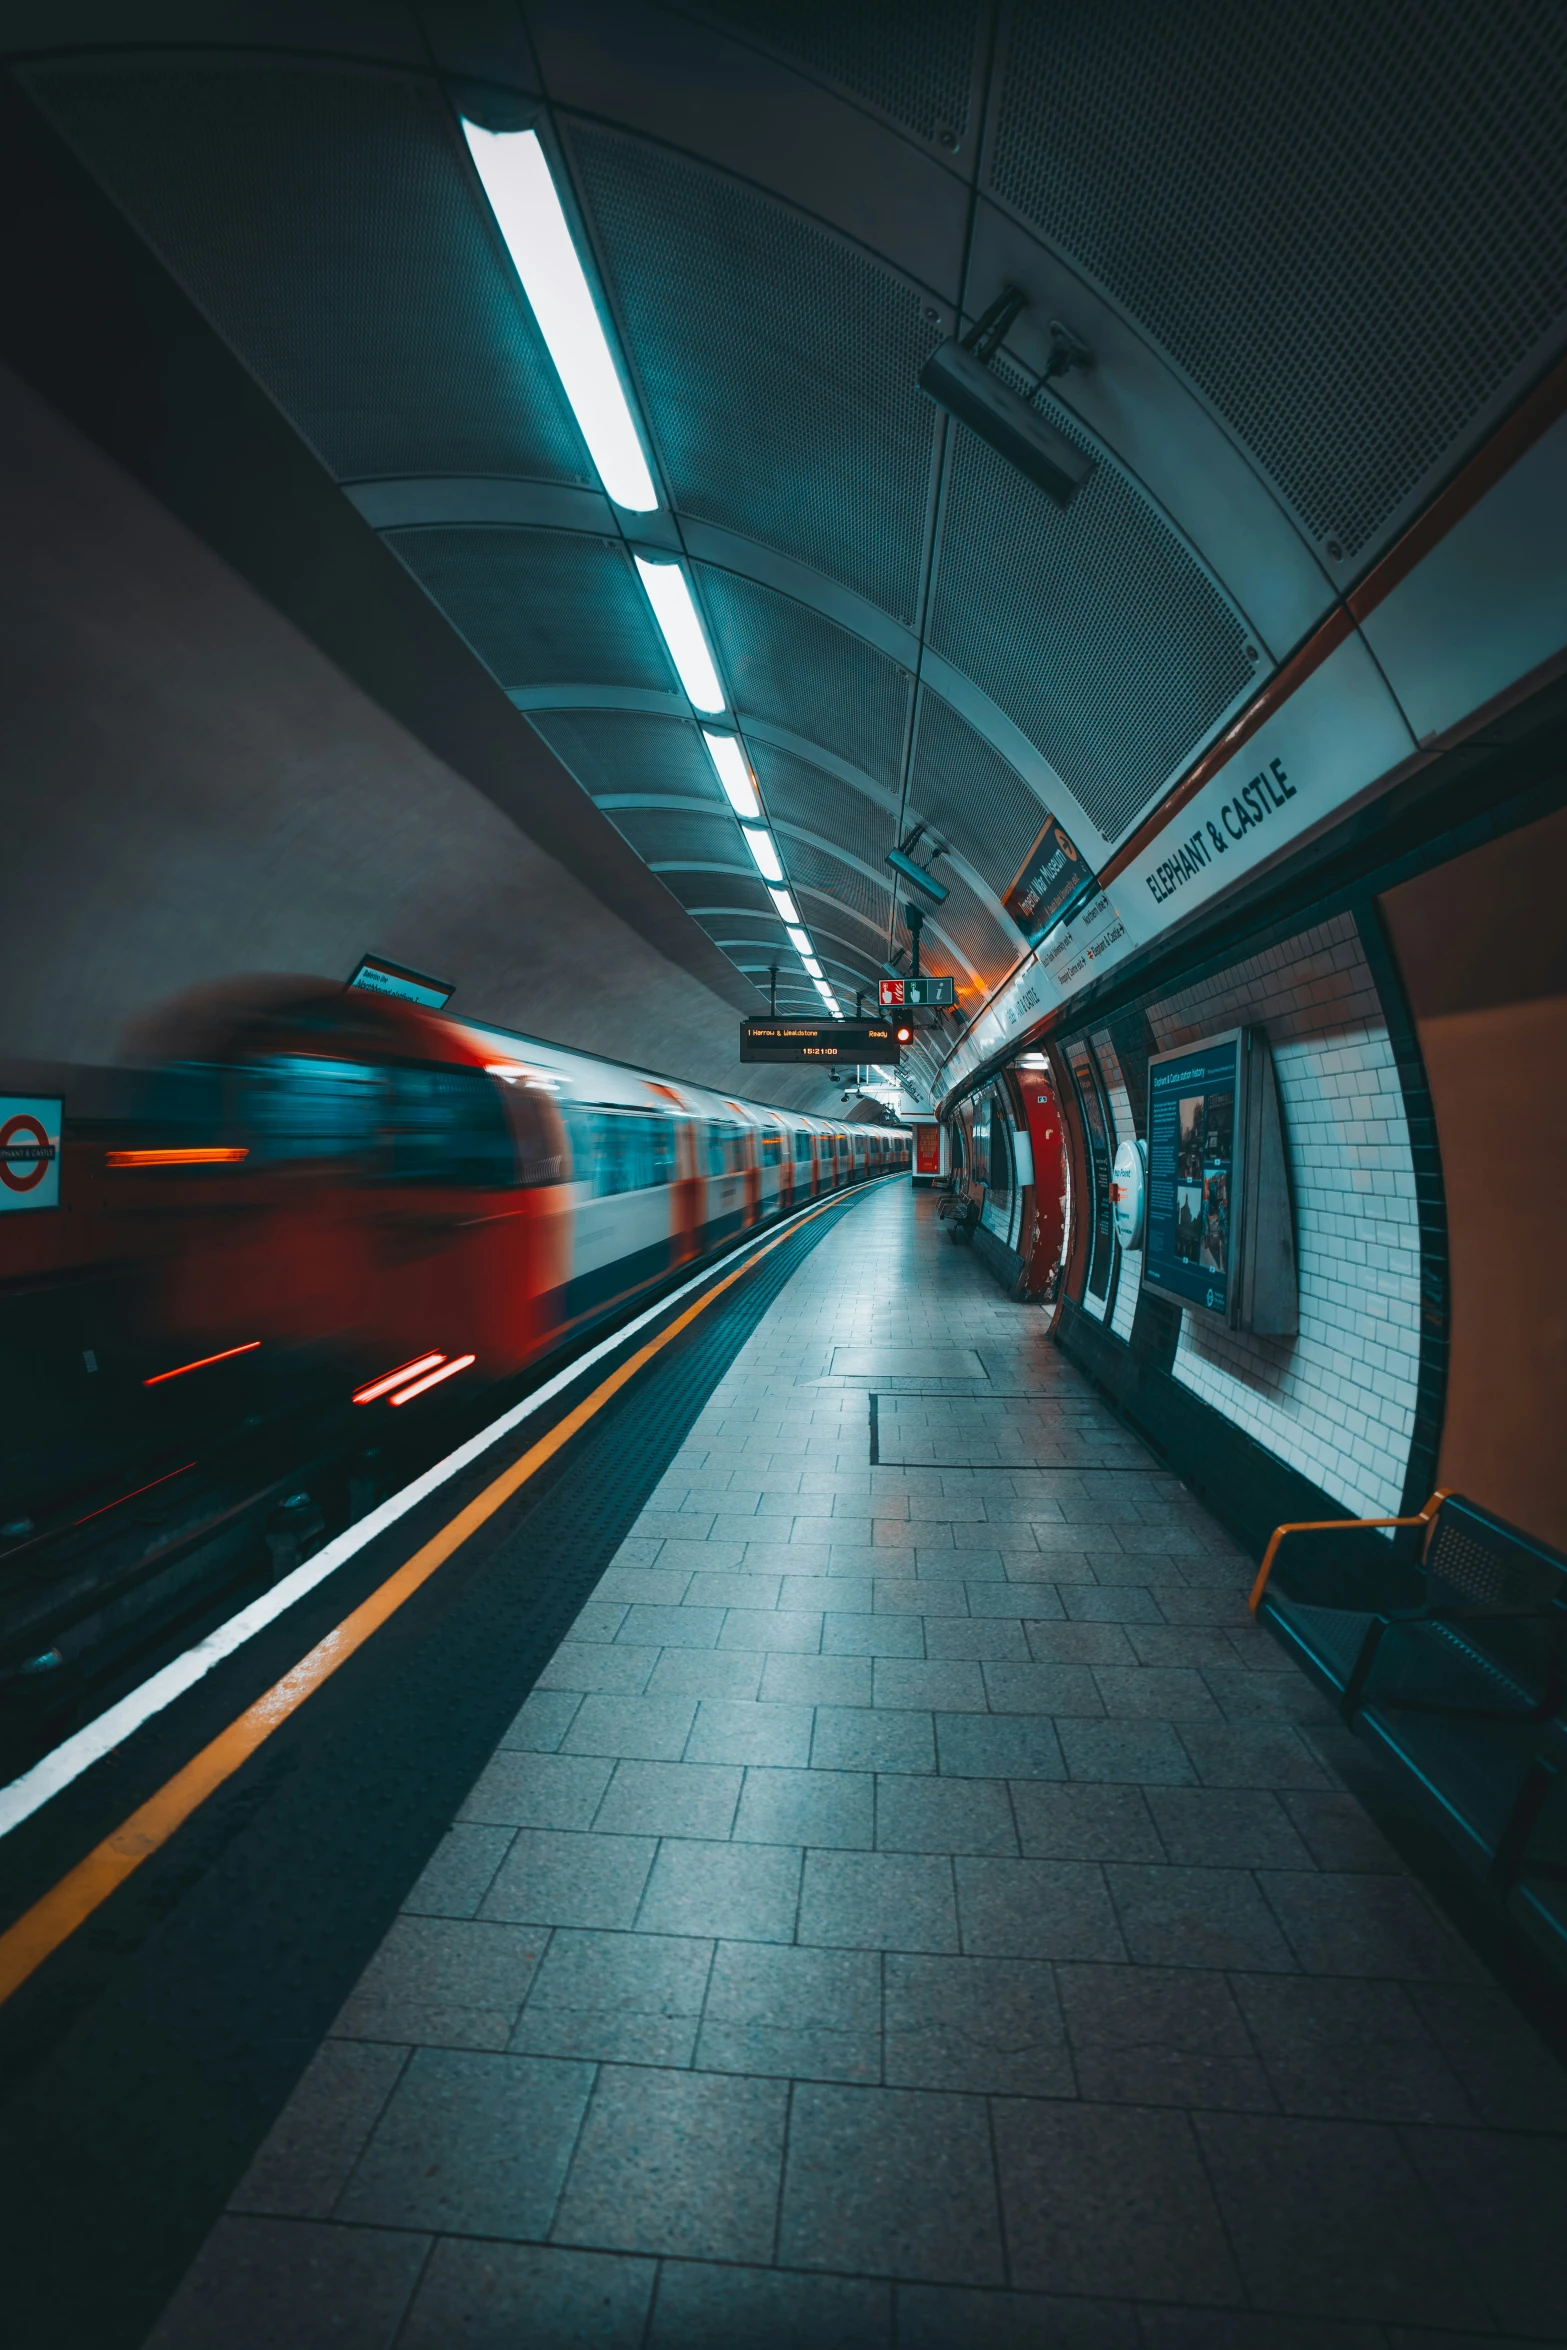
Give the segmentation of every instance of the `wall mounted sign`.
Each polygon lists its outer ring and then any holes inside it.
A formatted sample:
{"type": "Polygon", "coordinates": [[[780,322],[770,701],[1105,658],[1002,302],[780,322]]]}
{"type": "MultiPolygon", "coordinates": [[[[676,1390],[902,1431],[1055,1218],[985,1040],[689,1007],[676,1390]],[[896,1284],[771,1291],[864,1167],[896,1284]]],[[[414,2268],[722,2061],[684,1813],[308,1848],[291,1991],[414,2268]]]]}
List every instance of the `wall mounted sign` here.
{"type": "Polygon", "coordinates": [[[63,1102],[60,1098],[0,1096],[0,1213],[60,1207],[60,1162],[63,1102]]]}
{"type": "Polygon", "coordinates": [[[361,962],[348,983],[349,987],[401,998],[434,1010],[442,1010],[455,991],[455,983],[448,983],[391,963],[382,958],[366,956],[361,962]]]}
{"type": "Polygon", "coordinates": [[[854,1065],[898,1066],[901,1051],[891,1026],[882,1021],[850,1021],[816,1024],[785,1019],[753,1018],[740,1022],[740,1061],[777,1063],[826,1062],[854,1065]]]}
{"type": "Polygon", "coordinates": [[[1052,817],[1047,817],[1043,829],[1001,902],[1030,945],[1038,942],[1061,919],[1072,902],[1092,886],[1094,876],[1064,828],[1052,817]]]}

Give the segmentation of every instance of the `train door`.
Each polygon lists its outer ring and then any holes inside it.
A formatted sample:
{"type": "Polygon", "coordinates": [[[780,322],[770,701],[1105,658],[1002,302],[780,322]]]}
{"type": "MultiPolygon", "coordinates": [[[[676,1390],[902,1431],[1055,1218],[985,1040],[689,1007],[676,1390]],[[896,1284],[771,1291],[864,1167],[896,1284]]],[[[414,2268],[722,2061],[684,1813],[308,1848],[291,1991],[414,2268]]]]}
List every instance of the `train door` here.
{"type": "Polygon", "coordinates": [[[675,1260],[670,1221],[670,1192],[677,1179],[679,1159],[675,1120],[662,1112],[621,1105],[572,1101],[565,1109],[571,1147],[573,1230],[570,1277],[564,1302],[564,1320],[573,1322],[601,1310],[663,1274],[675,1260]]]}
{"type": "Polygon", "coordinates": [[[710,1118],[705,1124],[706,1196],[703,1230],[704,1246],[712,1247],[744,1229],[747,1209],[748,1172],[744,1130],[734,1119],[710,1118]]]}

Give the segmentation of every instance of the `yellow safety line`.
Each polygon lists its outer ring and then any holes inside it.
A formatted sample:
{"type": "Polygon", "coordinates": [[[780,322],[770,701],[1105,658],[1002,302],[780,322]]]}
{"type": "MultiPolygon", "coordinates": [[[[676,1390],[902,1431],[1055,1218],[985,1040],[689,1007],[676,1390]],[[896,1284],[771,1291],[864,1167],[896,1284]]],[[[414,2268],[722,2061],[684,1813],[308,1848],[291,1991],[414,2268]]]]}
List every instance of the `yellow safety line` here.
{"type": "Polygon", "coordinates": [[[505,1503],[658,1353],[747,1271],[814,1217],[843,1202],[836,1194],[814,1206],[755,1250],[632,1355],[454,1517],[291,1669],[89,1853],[0,1936],[0,2003],[4,2002],[149,1857],[328,1679],[505,1503]]]}

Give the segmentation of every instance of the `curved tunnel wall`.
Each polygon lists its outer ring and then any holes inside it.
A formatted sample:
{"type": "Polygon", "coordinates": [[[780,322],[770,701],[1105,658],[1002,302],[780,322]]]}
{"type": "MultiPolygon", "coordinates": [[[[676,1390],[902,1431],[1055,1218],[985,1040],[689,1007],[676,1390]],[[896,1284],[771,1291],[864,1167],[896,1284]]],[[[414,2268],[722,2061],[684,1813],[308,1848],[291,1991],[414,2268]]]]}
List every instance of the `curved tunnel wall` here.
{"type": "Polygon", "coordinates": [[[7,555],[0,577],[0,693],[7,715],[6,852],[0,863],[0,910],[11,966],[0,1009],[0,1056],[37,1061],[90,1062],[112,1059],[128,1022],[174,992],[246,971],[308,971],[346,978],[364,951],[377,952],[456,982],[455,1010],[566,1044],[791,1106],[827,1106],[819,1076],[740,1067],[735,1010],[667,959],[361,690],[216,555],[14,377],[0,371],[0,485],[7,555]]]}

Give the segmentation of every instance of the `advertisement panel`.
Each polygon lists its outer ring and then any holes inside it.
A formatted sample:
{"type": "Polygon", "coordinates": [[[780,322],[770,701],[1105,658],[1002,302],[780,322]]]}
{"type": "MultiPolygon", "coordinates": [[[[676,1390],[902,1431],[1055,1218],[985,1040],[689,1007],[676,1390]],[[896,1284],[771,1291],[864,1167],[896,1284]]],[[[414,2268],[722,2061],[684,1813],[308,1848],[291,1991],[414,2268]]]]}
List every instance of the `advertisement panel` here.
{"type": "Polygon", "coordinates": [[[1003,894],[1003,906],[1029,943],[1036,944],[1062,917],[1068,907],[1093,881],[1093,874],[1068,834],[1053,816],[1047,816],[1042,830],[1013,882],[1003,894]]]}
{"type": "Polygon", "coordinates": [[[1238,1029],[1183,1050],[1150,1058],[1148,1079],[1147,1198],[1143,1283],[1160,1293],[1229,1321],[1231,1317],[1235,1216],[1242,1183],[1241,1138],[1242,1032],[1238,1029]]]}

